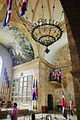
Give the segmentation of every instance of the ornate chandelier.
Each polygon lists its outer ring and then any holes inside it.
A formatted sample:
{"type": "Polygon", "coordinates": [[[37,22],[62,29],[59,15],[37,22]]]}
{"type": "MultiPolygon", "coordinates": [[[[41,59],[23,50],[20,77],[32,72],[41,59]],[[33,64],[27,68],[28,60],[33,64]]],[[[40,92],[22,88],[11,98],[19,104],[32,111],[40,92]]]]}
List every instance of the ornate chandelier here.
{"type": "Polygon", "coordinates": [[[58,21],[56,22],[53,20],[52,22],[50,19],[48,23],[46,19],[45,20],[41,18],[41,20],[40,18],[36,24],[35,22],[35,25],[32,30],[31,34],[33,39],[37,42],[38,42],[43,45],[47,47],[45,51],[47,54],[49,52],[48,47],[48,46],[52,45],[52,44],[60,39],[62,35],[63,31],[63,27],[62,26],[58,21]]]}
{"type": "MultiPolygon", "coordinates": [[[[56,2],[55,4],[55,0],[52,0],[50,3],[50,0],[45,1],[47,0],[42,1],[44,0],[38,0],[33,4],[35,4],[33,8],[32,3],[33,2],[29,0],[28,5],[29,9],[28,7],[27,13],[24,17],[20,16],[22,17],[19,16],[22,21],[23,21],[25,26],[26,26],[28,30],[31,34],[32,38],[37,42],[41,44],[46,47],[45,53],[46,52],[47,54],[50,50],[47,48],[55,42],[59,40],[60,39],[62,35],[64,30],[63,30],[64,28],[62,27],[64,27],[61,21],[60,22],[63,12],[62,10],[60,14],[58,14],[58,16],[60,15],[59,21],[54,20],[55,17],[53,16],[55,16],[54,11],[56,2]],[[48,13],[50,14],[45,14],[48,13]],[[38,8],[39,6],[39,10],[38,8]]],[[[16,5],[17,7],[17,4],[16,5]]]]}

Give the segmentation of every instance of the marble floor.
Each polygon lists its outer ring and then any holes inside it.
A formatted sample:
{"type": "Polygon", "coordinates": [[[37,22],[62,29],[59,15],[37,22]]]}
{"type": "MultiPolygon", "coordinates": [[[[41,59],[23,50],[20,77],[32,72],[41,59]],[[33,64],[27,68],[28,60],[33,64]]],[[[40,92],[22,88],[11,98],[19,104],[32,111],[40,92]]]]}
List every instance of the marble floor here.
{"type": "MultiPolygon", "coordinates": [[[[35,118],[37,118],[34,120],[66,120],[61,114],[35,114],[35,118]]],[[[31,117],[32,116],[22,116],[24,117],[19,117],[18,120],[32,120],[31,117]]],[[[68,115],[67,117],[69,118],[67,120],[77,120],[77,119],[76,115],[68,117],[70,116],[68,115]]],[[[11,120],[7,118],[8,119],[0,119],[3,120],[11,120]]]]}

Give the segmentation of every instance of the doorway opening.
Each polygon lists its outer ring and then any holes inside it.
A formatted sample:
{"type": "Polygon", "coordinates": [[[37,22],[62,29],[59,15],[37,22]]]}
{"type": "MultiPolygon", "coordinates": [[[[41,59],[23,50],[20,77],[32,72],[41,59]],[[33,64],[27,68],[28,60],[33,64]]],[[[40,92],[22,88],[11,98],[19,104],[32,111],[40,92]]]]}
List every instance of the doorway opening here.
{"type": "Polygon", "coordinates": [[[53,110],[53,95],[52,94],[48,94],[48,110],[53,110]]]}

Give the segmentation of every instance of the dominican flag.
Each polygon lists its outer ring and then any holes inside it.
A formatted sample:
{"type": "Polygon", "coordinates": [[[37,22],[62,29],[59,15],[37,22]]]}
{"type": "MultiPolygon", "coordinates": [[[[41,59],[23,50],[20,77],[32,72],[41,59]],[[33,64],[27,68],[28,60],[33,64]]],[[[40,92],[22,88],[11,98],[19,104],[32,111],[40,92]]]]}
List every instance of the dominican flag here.
{"type": "Polygon", "coordinates": [[[21,16],[23,16],[27,10],[28,2],[28,0],[23,0],[21,7],[21,16]]]}
{"type": "Polygon", "coordinates": [[[56,75],[56,80],[59,81],[59,75],[57,70],[56,75]]]}
{"type": "Polygon", "coordinates": [[[32,100],[35,100],[36,96],[35,89],[35,79],[33,83],[32,94],[32,100]]]}
{"type": "Polygon", "coordinates": [[[62,77],[62,73],[61,70],[58,70],[56,74],[56,78],[58,82],[61,82],[62,77]]]}
{"type": "Polygon", "coordinates": [[[60,69],[58,72],[59,80],[60,83],[62,79],[62,73],[60,69]]]}
{"type": "Polygon", "coordinates": [[[67,115],[66,106],[66,102],[63,94],[62,99],[62,112],[63,116],[67,119],[67,115]]]}
{"type": "Polygon", "coordinates": [[[32,100],[36,100],[38,97],[38,91],[37,80],[34,80],[33,84],[32,93],[32,100]]]}
{"type": "Polygon", "coordinates": [[[10,0],[7,0],[7,5],[8,5],[10,0]]]}
{"type": "Polygon", "coordinates": [[[36,80],[36,86],[35,90],[36,94],[36,100],[38,97],[38,89],[37,78],[36,80]]]}
{"type": "Polygon", "coordinates": [[[12,0],[7,0],[7,4],[8,6],[5,18],[4,19],[3,27],[7,26],[9,23],[11,15],[11,11],[12,5],[12,0]]]}
{"type": "Polygon", "coordinates": [[[73,117],[74,110],[73,105],[73,101],[71,97],[70,100],[70,112],[73,117]]]}

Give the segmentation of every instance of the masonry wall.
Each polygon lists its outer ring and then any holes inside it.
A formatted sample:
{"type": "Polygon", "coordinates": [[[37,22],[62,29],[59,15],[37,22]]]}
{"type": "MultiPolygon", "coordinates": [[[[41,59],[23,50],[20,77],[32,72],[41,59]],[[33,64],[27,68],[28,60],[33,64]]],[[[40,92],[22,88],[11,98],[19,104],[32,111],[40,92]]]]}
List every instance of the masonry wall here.
{"type": "Polygon", "coordinates": [[[63,91],[67,102],[67,106],[69,106],[69,102],[70,98],[71,95],[73,99],[75,102],[74,97],[74,93],[73,82],[73,78],[70,72],[71,70],[71,64],[70,59],[68,46],[65,46],[60,52],[56,58],[55,61],[56,61],[58,66],[57,67],[57,68],[62,70],[62,79],[61,83],[56,82],[52,81],[53,82],[49,81],[49,77],[50,73],[53,69],[55,69],[54,65],[53,65],[42,59],[35,59],[27,63],[25,63],[21,65],[17,66],[13,68],[13,79],[15,79],[21,77],[21,75],[26,76],[33,75],[33,80],[36,79],[37,79],[38,83],[38,100],[37,98],[36,103],[34,101],[33,104],[34,105],[36,104],[36,108],[40,111],[41,111],[41,106],[48,106],[48,95],[51,94],[53,98],[53,110],[56,106],[56,104],[61,104],[62,95],[62,91],[63,91]]]}
{"type": "Polygon", "coordinates": [[[74,102],[75,104],[74,90],[73,81],[73,77],[71,73],[72,69],[72,67],[70,55],[70,51],[67,43],[59,52],[56,57],[54,61],[54,63],[55,67],[56,67],[62,70],[62,78],[61,89],[57,90],[58,89],[55,90],[56,100],[59,99],[61,99],[61,96],[59,95],[62,95],[62,91],[63,91],[66,99],[67,105],[68,107],[69,105],[70,97],[71,95],[74,102]]]}
{"type": "MultiPolygon", "coordinates": [[[[31,62],[25,63],[21,65],[17,66],[13,68],[13,75],[12,79],[16,79],[20,77],[22,76],[20,75],[26,76],[33,75],[33,82],[35,78],[36,80],[37,78],[38,84],[38,99],[36,101],[36,105],[37,109],[41,111],[41,106],[48,106],[48,94],[51,94],[53,98],[53,108],[55,105],[54,106],[55,101],[55,97],[54,93],[55,89],[57,89],[61,87],[60,83],[54,82],[50,82],[49,79],[50,72],[54,69],[54,66],[51,64],[50,64],[46,61],[42,59],[37,59],[33,60],[31,62]],[[22,73],[24,74],[21,74],[22,73]]],[[[35,104],[34,100],[33,102],[32,102],[34,106],[35,104]]]]}

